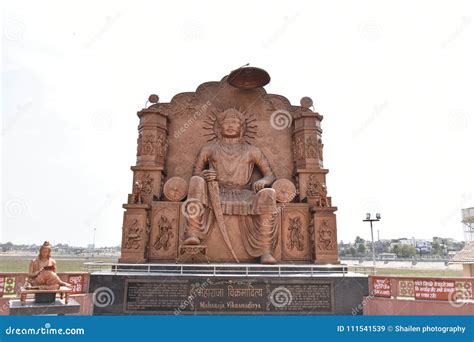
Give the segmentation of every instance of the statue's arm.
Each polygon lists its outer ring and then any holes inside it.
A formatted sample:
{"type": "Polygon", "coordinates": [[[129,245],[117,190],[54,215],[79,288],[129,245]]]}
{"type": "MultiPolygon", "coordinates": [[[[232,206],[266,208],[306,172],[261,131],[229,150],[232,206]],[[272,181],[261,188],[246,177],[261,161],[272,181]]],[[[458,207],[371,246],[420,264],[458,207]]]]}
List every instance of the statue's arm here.
{"type": "Polygon", "coordinates": [[[201,175],[201,172],[205,169],[208,164],[210,152],[208,148],[205,146],[200,149],[200,150],[195,160],[194,166],[193,169],[193,175],[201,175]]]}
{"type": "Polygon", "coordinates": [[[34,260],[31,260],[29,266],[28,276],[31,278],[32,278],[36,277],[39,273],[39,271],[35,270],[35,265],[34,260]]]}
{"type": "Polygon", "coordinates": [[[272,169],[267,159],[263,153],[260,149],[255,149],[255,151],[253,154],[255,165],[259,168],[263,175],[262,181],[264,181],[266,185],[270,185],[274,182],[276,178],[272,169]]]}

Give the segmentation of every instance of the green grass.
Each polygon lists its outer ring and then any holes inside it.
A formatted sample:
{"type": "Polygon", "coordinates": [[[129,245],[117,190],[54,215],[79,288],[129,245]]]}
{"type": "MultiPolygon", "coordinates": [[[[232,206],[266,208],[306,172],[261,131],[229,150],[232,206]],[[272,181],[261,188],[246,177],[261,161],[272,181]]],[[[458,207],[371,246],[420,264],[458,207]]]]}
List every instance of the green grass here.
{"type": "MultiPolygon", "coordinates": [[[[80,272],[84,271],[84,266],[82,265],[86,262],[96,261],[109,262],[117,262],[117,258],[113,257],[99,257],[89,258],[85,257],[57,256],[53,256],[57,263],[58,272],[80,272]]],[[[6,256],[2,255],[0,258],[0,272],[27,272],[29,267],[30,261],[36,256],[6,256]]]]}

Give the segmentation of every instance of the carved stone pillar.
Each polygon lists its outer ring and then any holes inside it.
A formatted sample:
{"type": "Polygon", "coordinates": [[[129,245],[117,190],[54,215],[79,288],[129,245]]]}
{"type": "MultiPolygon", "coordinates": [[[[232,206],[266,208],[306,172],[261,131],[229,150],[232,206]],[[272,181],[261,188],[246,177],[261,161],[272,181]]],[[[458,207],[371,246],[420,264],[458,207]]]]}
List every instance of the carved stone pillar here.
{"type": "Polygon", "coordinates": [[[315,249],[313,254],[315,258],[314,262],[318,264],[339,264],[336,222],[336,217],[334,213],[337,209],[336,207],[316,207],[313,214],[314,226],[314,244],[313,248],[315,249]]]}
{"type": "Polygon", "coordinates": [[[295,115],[293,137],[294,157],[296,160],[296,169],[318,169],[322,167],[322,145],[320,123],[323,117],[317,113],[309,111],[305,111],[295,115]]]}
{"type": "MultiPolygon", "coordinates": [[[[151,204],[153,200],[157,200],[161,197],[162,182],[164,175],[164,162],[167,150],[167,118],[165,114],[159,111],[159,104],[138,112],[140,123],[138,127],[139,135],[137,142],[137,165],[131,168],[134,174],[132,187],[138,181],[141,185],[141,197],[144,204],[151,204]]],[[[128,203],[133,205],[133,196],[129,195],[128,203]]]]}
{"type": "Polygon", "coordinates": [[[126,263],[143,263],[147,261],[147,251],[149,232],[149,225],[147,211],[149,206],[145,204],[126,204],[122,207],[127,210],[124,212],[122,234],[121,258],[120,258],[119,262],[126,263]]]}

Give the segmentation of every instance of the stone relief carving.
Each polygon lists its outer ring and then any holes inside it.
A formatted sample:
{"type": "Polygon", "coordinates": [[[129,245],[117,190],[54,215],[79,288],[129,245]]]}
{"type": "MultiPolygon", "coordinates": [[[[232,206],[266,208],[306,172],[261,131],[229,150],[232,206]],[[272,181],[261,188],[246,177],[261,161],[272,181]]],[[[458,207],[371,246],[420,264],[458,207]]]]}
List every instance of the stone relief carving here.
{"type": "Polygon", "coordinates": [[[152,155],[155,153],[156,143],[156,138],[154,134],[149,134],[145,135],[143,144],[142,153],[145,155],[152,155]]]}
{"type": "Polygon", "coordinates": [[[142,147],[142,137],[143,139],[142,133],[139,133],[139,135],[137,141],[137,151],[136,155],[138,156],[141,155],[142,147]]]}
{"type": "Polygon", "coordinates": [[[305,149],[306,151],[306,157],[309,158],[316,158],[318,157],[317,146],[317,141],[315,136],[313,135],[306,139],[305,149]]]}
{"type": "Polygon", "coordinates": [[[141,182],[142,185],[141,190],[142,193],[148,195],[152,194],[154,177],[153,179],[148,171],[142,179],[141,182]]]}
{"type": "Polygon", "coordinates": [[[315,175],[311,173],[308,180],[306,192],[308,197],[312,197],[316,199],[316,206],[321,207],[327,207],[329,206],[327,196],[327,190],[326,186],[317,180],[315,175]]]}
{"type": "Polygon", "coordinates": [[[305,148],[303,139],[301,137],[297,137],[295,141],[296,146],[296,150],[297,158],[298,160],[303,159],[304,159],[305,148]]]}
{"type": "Polygon", "coordinates": [[[132,223],[129,225],[126,231],[126,239],[125,248],[128,249],[139,249],[141,246],[142,239],[140,235],[142,229],[139,223],[138,224],[138,219],[133,219],[132,223]]]}
{"type": "Polygon", "coordinates": [[[158,136],[157,143],[157,155],[161,157],[165,156],[166,152],[167,144],[166,138],[161,134],[158,136]]]}
{"type": "Polygon", "coordinates": [[[295,247],[299,251],[303,251],[304,247],[304,237],[302,233],[302,221],[300,215],[295,217],[289,217],[288,235],[287,233],[288,240],[287,245],[288,249],[293,250],[295,247]]]}
{"type": "Polygon", "coordinates": [[[333,249],[334,243],[333,232],[331,228],[330,229],[328,220],[324,219],[321,223],[318,236],[318,249],[326,251],[330,251],[333,249]]]}
{"type": "Polygon", "coordinates": [[[324,143],[323,145],[322,140],[321,137],[318,141],[318,152],[320,160],[323,161],[323,151],[324,143]]]}
{"type": "Polygon", "coordinates": [[[158,224],[159,229],[158,234],[153,245],[156,250],[162,249],[167,250],[170,246],[170,239],[174,237],[172,230],[175,223],[175,219],[170,220],[165,216],[161,214],[158,224]]]}

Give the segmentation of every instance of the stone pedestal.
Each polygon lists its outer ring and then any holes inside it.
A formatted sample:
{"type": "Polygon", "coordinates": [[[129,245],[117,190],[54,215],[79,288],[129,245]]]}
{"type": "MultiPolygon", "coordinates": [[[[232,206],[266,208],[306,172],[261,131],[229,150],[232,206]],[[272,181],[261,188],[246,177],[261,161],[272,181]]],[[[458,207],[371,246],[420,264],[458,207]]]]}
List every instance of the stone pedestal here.
{"type": "Polygon", "coordinates": [[[59,315],[76,314],[80,312],[81,307],[79,303],[74,299],[70,299],[66,305],[63,300],[57,299],[51,303],[36,303],[34,299],[27,299],[25,304],[22,304],[20,300],[13,299],[9,301],[9,315],[27,316],[36,315],[59,315]]]}
{"type": "MultiPolygon", "coordinates": [[[[201,276],[171,275],[133,275],[129,274],[117,275],[93,274],[91,276],[90,291],[97,297],[107,293],[107,302],[94,307],[94,315],[155,315],[159,314],[176,315],[308,315],[352,315],[356,308],[362,307],[363,298],[368,295],[368,285],[367,276],[346,275],[338,274],[310,276],[244,276],[240,275],[220,276],[205,275],[201,276]]],[[[358,310],[356,314],[362,314],[362,310],[358,310]]]]}

